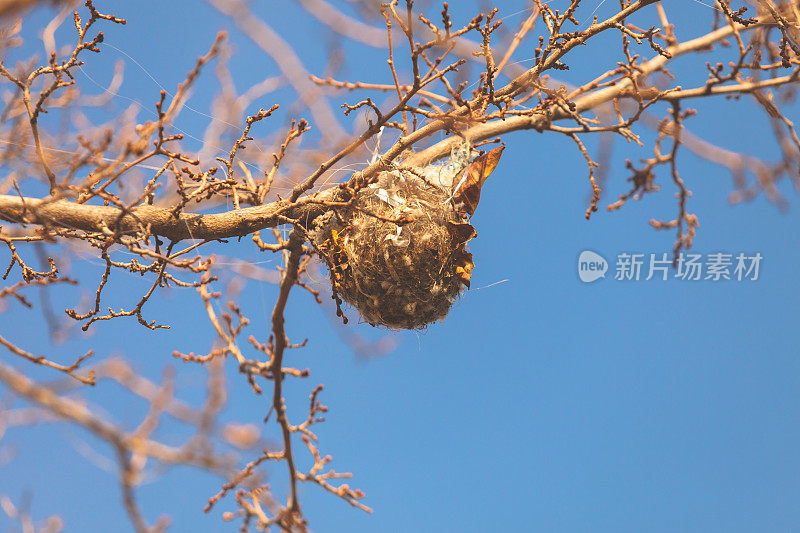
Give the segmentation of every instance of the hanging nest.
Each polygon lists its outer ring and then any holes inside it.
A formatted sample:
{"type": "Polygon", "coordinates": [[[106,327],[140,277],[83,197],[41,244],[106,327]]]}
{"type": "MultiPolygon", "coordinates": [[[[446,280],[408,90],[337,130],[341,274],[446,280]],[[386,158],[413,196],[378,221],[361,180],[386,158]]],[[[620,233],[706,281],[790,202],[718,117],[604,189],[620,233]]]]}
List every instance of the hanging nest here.
{"type": "Polygon", "coordinates": [[[456,154],[445,164],[412,171],[398,170],[380,173],[376,182],[361,189],[349,205],[329,212],[318,220],[312,235],[315,245],[328,265],[335,299],[341,299],[356,308],[367,323],[398,329],[420,329],[445,318],[464,287],[469,287],[473,255],[466,250],[466,243],[477,234],[468,220],[479,198],[479,187],[497,163],[500,147],[488,172],[483,155],[470,165],[462,152],[456,154]],[[470,174],[479,178],[477,197],[470,183],[470,174]],[[482,158],[481,170],[485,177],[469,171],[482,158]]]}

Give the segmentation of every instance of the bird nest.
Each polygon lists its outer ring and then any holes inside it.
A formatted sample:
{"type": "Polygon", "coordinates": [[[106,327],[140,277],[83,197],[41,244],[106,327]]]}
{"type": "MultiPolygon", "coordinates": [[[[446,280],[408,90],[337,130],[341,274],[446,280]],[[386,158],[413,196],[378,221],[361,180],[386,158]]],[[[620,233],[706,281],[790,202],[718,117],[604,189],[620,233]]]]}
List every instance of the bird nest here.
{"type": "Polygon", "coordinates": [[[380,173],[376,181],[358,191],[354,199],[345,206],[331,211],[318,220],[312,235],[316,247],[328,265],[335,299],[339,304],[340,298],[359,311],[362,318],[369,323],[396,329],[421,329],[446,317],[453,303],[470,282],[470,274],[473,267],[472,256],[466,249],[466,243],[477,234],[468,219],[475,207],[463,193],[468,189],[469,180],[461,184],[462,194],[452,194],[454,189],[458,192],[458,178],[469,163],[461,153],[445,164],[418,170],[396,170],[380,173]]]}

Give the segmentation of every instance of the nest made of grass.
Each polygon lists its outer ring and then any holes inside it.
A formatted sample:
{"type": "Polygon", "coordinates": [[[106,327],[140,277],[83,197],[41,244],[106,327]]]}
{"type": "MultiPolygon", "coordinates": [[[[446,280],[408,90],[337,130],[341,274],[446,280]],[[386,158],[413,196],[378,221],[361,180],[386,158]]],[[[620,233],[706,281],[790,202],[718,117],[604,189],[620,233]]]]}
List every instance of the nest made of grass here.
{"type": "Polygon", "coordinates": [[[452,305],[468,282],[462,273],[472,267],[471,256],[465,249],[465,244],[476,232],[455,209],[447,192],[426,179],[407,171],[382,172],[376,182],[358,191],[354,200],[349,206],[329,212],[319,222],[313,239],[329,267],[334,293],[357,310],[365,321],[371,324],[401,329],[420,329],[446,317],[452,305]]]}

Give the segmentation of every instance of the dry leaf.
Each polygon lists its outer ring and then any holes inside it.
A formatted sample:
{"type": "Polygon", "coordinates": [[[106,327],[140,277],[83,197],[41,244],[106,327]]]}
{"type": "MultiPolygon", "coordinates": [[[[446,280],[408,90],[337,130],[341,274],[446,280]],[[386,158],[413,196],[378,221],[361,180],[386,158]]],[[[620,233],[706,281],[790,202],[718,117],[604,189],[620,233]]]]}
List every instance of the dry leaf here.
{"type": "Polygon", "coordinates": [[[461,203],[461,208],[471,217],[474,213],[480,199],[481,189],[485,181],[497,166],[501,155],[506,146],[502,145],[478,157],[469,164],[465,176],[454,192],[453,197],[457,205],[461,203]]]}
{"type": "Polygon", "coordinates": [[[474,267],[473,257],[471,253],[462,249],[458,249],[454,257],[455,269],[456,274],[467,288],[470,288],[471,272],[474,267]]]}

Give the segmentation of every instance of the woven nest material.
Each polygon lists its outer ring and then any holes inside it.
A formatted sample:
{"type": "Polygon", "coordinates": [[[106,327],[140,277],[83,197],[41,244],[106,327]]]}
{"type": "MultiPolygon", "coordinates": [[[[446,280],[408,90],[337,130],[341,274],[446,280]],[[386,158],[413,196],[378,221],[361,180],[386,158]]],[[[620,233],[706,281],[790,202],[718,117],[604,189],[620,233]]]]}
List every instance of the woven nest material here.
{"type": "Polygon", "coordinates": [[[405,171],[382,172],[376,182],[360,190],[350,206],[326,214],[319,222],[313,235],[315,243],[328,264],[334,293],[356,309],[367,323],[399,329],[421,329],[434,322],[444,319],[464,287],[469,285],[469,272],[472,268],[471,254],[465,250],[465,244],[476,232],[456,208],[447,190],[438,186],[428,178],[405,171]]]}

